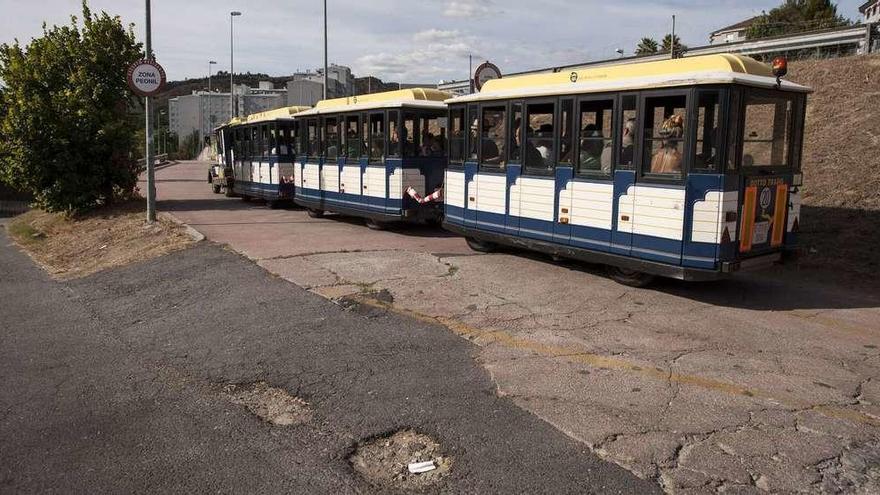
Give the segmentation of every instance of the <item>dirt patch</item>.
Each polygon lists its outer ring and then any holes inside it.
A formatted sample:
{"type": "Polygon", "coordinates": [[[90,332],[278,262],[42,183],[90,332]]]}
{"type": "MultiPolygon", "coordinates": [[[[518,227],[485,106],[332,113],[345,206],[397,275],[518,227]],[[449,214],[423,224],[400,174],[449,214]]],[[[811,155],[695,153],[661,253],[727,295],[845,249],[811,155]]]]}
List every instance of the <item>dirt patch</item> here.
{"type": "Polygon", "coordinates": [[[245,406],[249,411],[263,420],[274,425],[285,426],[306,423],[312,418],[312,412],[307,402],[297,397],[291,395],[282,389],[273,387],[264,382],[257,382],[252,384],[240,385],[231,384],[224,387],[223,395],[234,404],[245,406]]]}
{"type": "Polygon", "coordinates": [[[70,279],[82,277],[110,268],[121,266],[158,257],[185,248],[195,242],[181,226],[167,220],[162,220],[152,225],[146,225],[144,206],[142,200],[99,210],[80,216],[69,218],[64,215],[37,210],[28,212],[13,219],[6,228],[15,242],[52,276],[59,279],[70,279]]]}
{"type": "Polygon", "coordinates": [[[405,491],[414,491],[429,488],[441,482],[449,473],[453,459],[443,455],[439,444],[429,436],[409,430],[402,430],[391,435],[374,438],[359,444],[349,460],[354,470],[370,483],[385,489],[405,491]],[[436,469],[420,473],[410,473],[409,463],[432,461],[436,469]]]}

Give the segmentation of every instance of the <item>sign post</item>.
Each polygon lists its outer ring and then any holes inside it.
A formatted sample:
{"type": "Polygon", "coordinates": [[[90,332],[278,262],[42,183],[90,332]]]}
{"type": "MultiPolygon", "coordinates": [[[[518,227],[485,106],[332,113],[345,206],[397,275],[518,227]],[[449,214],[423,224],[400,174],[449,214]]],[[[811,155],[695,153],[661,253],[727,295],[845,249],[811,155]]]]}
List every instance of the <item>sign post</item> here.
{"type": "Polygon", "coordinates": [[[473,82],[474,88],[478,93],[486,82],[493,79],[500,79],[502,76],[500,69],[495,65],[487,61],[477,67],[473,74],[473,82]]]}
{"type": "Polygon", "coordinates": [[[147,178],[147,221],[151,223],[156,221],[156,205],[155,172],[152,149],[151,106],[151,98],[163,89],[166,81],[166,76],[163,68],[153,60],[148,47],[148,59],[137,61],[128,68],[127,78],[130,89],[136,94],[145,98],[145,120],[146,130],[145,155],[147,178]]]}

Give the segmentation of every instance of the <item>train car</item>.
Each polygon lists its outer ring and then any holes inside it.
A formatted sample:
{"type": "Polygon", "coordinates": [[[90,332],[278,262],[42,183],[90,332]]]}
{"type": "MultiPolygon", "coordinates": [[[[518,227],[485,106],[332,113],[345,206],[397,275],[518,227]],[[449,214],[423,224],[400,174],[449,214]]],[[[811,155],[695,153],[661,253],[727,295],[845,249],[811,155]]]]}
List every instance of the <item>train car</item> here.
{"type": "Polygon", "coordinates": [[[213,130],[213,143],[215,147],[216,158],[216,162],[209,167],[208,174],[208,183],[211,185],[213,193],[218,194],[223,192],[230,197],[234,195],[233,186],[233,167],[232,148],[233,142],[231,130],[234,127],[242,123],[242,119],[234,118],[229,122],[218,127],[213,130]]]}
{"type": "Polygon", "coordinates": [[[473,249],[483,252],[504,244],[607,265],[615,281],[641,287],[657,275],[687,280],[717,279],[739,270],[759,269],[782,261],[784,254],[795,247],[799,221],[802,175],[800,169],[807,87],[783,80],[787,68],[784,59],[775,60],[772,67],[739,55],[713,55],[498,79],[487,82],[480,93],[449,99],[449,163],[445,179],[445,228],[465,236],[473,249]]]}
{"type": "Polygon", "coordinates": [[[294,177],[295,183],[295,202],[308,209],[310,216],[321,217],[326,211],[366,218],[367,227],[380,230],[390,222],[440,221],[443,206],[438,202],[446,163],[446,105],[442,102],[451,96],[437,90],[416,88],[320,101],[313,109],[296,114],[300,132],[294,177]]]}
{"type": "Polygon", "coordinates": [[[293,106],[250,115],[243,121],[229,125],[222,133],[230,138],[229,164],[232,172],[232,179],[221,186],[227,188],[231,187],[234,194],[245,200],[253,198],[263,199],[272,207],[276,207],[283,202],[292,200],[295,190],[293,182],[294,170],[295,136],[297,135],[296,122],[293,115],[311,107],[293,106]]]}

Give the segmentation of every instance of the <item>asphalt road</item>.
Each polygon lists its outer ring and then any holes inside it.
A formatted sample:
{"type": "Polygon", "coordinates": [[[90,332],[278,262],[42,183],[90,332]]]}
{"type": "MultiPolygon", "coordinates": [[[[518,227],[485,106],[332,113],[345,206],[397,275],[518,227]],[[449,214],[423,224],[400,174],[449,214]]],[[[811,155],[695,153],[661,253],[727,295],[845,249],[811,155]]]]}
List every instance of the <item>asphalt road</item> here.
{"type": "Polygon", "coordinates": [[[880,292],[845,276],[796,265],[737,275],[729,280],[698,284],[663,281],[643,290],[624,287],[606,278],[603,268],[580,263],[552,262],[546,257],[512,249],[485,255],[471,252],[462,239],[440,229],[405,226],[377,233],[364,227],[361,220],[335,215],[313,220],[301,208],[270,210],[265,204],[212,194],[206,180],[207,162],[180,162],[157,172],[159,205],[207,236],[208,240],[226,245],[282,278],[334,301],[371,292],[382,292],[390,310],[441,323],[478,346],[478,363],[489,373],[499,393],[600,455],[674,493],[855,491],[880,493],[880,443],[880,292]]]}
{"type": "Polygon", "coordinates": [[[638,478],[614,464],[600,460],[584,446],[497,394],[495,384],[475,359],[477,347],[442,327],[363,307],[344,308],[286,282],[233,253],[208,243],[142,264],[114,270],[69,283],[54,282],[12,246],[0,228],[0,474],[0,492],[34,493],[161,492],[275,493],[348,493],[376,491],[353,472],[346,459],[357,441],[408,427],[435,437],[454,460],[452,473],[437,490],[452,493],[645,493],[659,491],[656,484],[638,478]],[[308,401],[315,412],[308,424],[284,427],[270,425],[224,398],[220,390],[225,384],[265,381],[308,401]]]}

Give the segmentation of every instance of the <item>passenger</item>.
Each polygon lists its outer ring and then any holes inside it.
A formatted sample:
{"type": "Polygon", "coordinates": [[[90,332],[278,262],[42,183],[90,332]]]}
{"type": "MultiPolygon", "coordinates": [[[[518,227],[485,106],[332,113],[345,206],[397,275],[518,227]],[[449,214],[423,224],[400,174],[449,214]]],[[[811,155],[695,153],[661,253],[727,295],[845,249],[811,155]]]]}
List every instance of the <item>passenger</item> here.
{"type": "Polygon", "coordinates": [[[675,174],[681,172],[682,154],[678,148],[678,142],[682,139],[684,122],[682,115],[674,114],[667,119],[663,123],[659,133],[662,139],[660,148],[655,152],[652,158],[650,172],[656,174],[675,174]]]}
{"type": "Polygon", "coordinates": [[[477,119],[475,119],[472,124],[470,128],[470,149],[469,158],[474,161],[476,161],[478,157],[478,150],[479,134],[478,136],[479,123],[477,119]]]}
{"type": "Polygon", "coordinates": [[[582,132],[581,136],[579,160],[580,170],[604,170],[601,161],[601,156],[603,153],[603,140],[602,133],[595,124],[588,124],[582,132]]]}
{"type": "Polygon", "coordinates": [[[504,129],[503,120],[488,117],[484,123],[485,127],[483,133],[481,148],[482,154],[482,162],[486,163],[499,165],[503,168],[505,164],[501,155],[500,149],[496,140],[500,141],[504,135],[504,129]]]}
{"type": "Polygon", "coordinates": [[[526,167],[546,167],[546,164],[537,149],[527,142],[524,143],[521,136],[522,132],[521,119],[517,118],[513,124],[515,131],[514,135],[515,147],[513,151],[514,156],[511,160],[521,160],[526,167]]]}
{"type": "MultiPolygon", "coordinates": [[[[626,121],[623,127],[623,133],[621,139],[621,155],[619,159],[619,164],[625,166],[631,166],[633,161],[633,150],[635,127],[635,119],[630,118],[626,121]]],[[[613,151],[613,143],[609,141],[603,150],[601,159],[602,171],[606,173],[610,173],[612,166],[611,166],[613,151]]]]}
{"type": "Polygon", "coordinates": [[[544,160],[548,161],[552,159],[552,145],[553,147],[552,138],[553,128],[552,124],[545,124],[540,127],[538,132],[541,137],[550,137],[550,139],[541,139],[536,149],[544,160]]]}
{"type": "Polygon", "coordinates": [[[353,158],[359,157],[358,156],[359,151],[357,146],[358,140],[357,132],[353,129],[349,129],[348,134],[347,141],[348,145],[347,152],[346,156],[353,158]]]}

